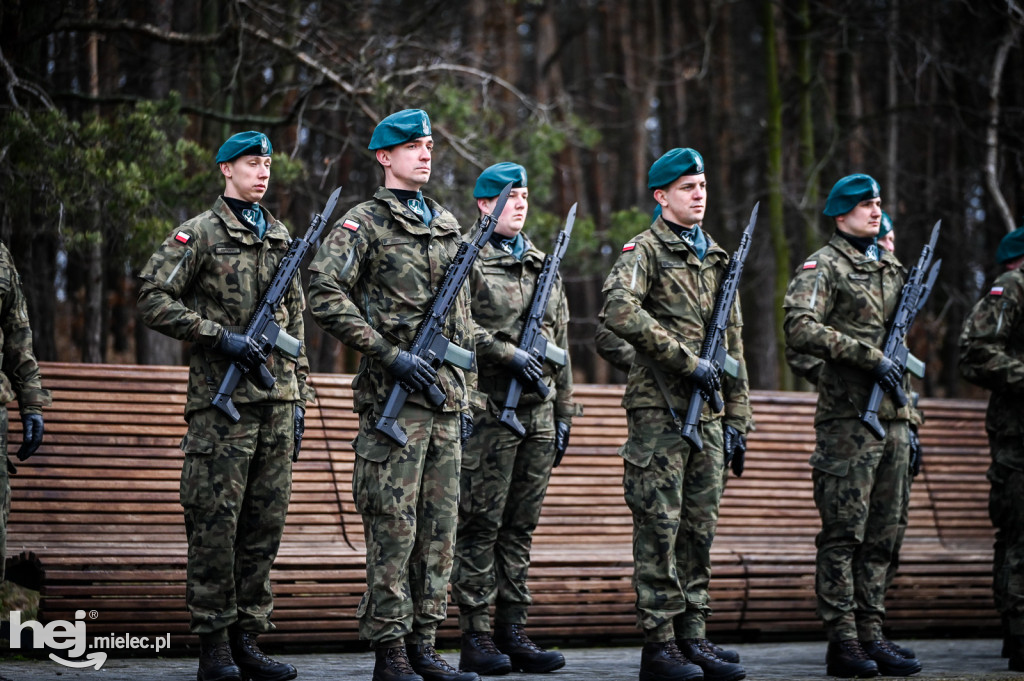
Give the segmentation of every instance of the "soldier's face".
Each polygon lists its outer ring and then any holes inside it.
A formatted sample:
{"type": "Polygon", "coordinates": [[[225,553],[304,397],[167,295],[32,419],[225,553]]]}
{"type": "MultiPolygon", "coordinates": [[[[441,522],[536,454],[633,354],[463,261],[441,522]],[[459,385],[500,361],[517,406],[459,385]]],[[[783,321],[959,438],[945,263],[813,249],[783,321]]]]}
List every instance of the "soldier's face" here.
{"type": "Polygon", "coordinates": [[[872,237],[876,236],[880,228],[882,212],[880,198],[872,198],[860,202],[851,211],[835,218],[838,230],[855,237],[872,237]]]}
{"type": "Polygon", "coordinates": [[[894,231],[890,230],[886,235],[878,240],[878,246],[894,254],[894,231]]]}
{"type": "MultiPolygon", "coordinates": [[[[511,191],[495,228],[496,233],[505,237],[515,237],[523,228],[528,210],[528,188],[515,188],[511,191]]],[[[478,199],[478,207],[486,214],[490,214],[494,209],[497,202],[497,197],[486,199],[478,199]]]]}
{"type": "Polygon", "coordinates": [[[667,187],[656,189],[654,193],[654,199],[661,205],[665,219],[688,228],[700,223],[703,219],[705,214],[707,193],[705,175],[702,173],[697,175],[688,175],[679,177],[667,187]]]}
{"type": "Polygon", "coordinates": [[[258,204],[266,192],[269,184],[271,163],[272,159],[268,156],[244,155],[230,162],[221,163],[219,167],[226,180],[224,196],[258,204]]]}
{"type": "Polygon", "coordinates": [[[431,136],[426,136],[386,149],[377,150],[377,159],[384,169],[386,187],[414,191],[418,191],[430,179],[433,141],[431,136]]]}

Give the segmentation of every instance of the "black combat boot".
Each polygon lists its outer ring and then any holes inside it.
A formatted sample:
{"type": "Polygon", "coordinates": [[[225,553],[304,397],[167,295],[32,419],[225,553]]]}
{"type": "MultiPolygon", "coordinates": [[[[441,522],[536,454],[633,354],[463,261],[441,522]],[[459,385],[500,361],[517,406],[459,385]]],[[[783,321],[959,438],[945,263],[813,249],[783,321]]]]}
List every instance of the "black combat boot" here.
{"type": "Polygon", "coordinates": [[[874,660],[868,656],[857,639],[848,639],[837,642],[829,642],[826,657],[826,673],[831,676],[847,678],[867,678],[877,676],[879,672],[878,666],[874,660]]]}
{"type": "Polygon", "coordinates": [[[740,664],[729,662],[717,656],[711,648],[707,639],[701,638],[697,639],[682,639],[677,642],[680,651],[690,660],[702,669],[705,681],[738,681],[745,678],[746,674],[745,670],[740,664]]]}
{"type": "Polygon", "coordinates": [[[901,656],[908,659],[916,658],[915,652],[910,648],[896,643],[888,639],[882,638],[881,640],[892,650],[901,656]]]}
{"type": "Polygon", "coordinates": [[[887,676],[908,676],[920,672],[922,668],[921,663],[914,657],[906,658],[886,640],[882,639],[877,641],[861,642],[862,649],[870,658],[876,662],[879,674],[887,676]]]}
{"type": "Polygon", "coordinates": [[[639,676],[639,681],[702,681],[704,677],[701,668],[692,662],[682,653],[674,639],[666,642],[651,642],[645,643],[642,650],[641,665],[639,676]]]}
{"type": "Polygon", "coordinates": [[[718,657],[726,662],[737,663],[741,662],[739,652],[731,649],[725,649],[710,641],[711,640],[704,639],[712,652],[718,657]]]}
{"type": "Polygon", "coordinates": [[[286,681],[296,678],[297,670],[293,665],[277,661],[265,654],[259,647],[257,643],[258,634],[243,631],[231,634],[231,651],[234,659],[240,670],[244,681],[286,681]]]}
{"type": "Polygon", "coordinates": [[[201,651],[197,676],[197,681],[241,681],[241,673],[232,656],[230,646],[227,640],[219,643],[201,644],[201,651]]]}
{"type": "Polygon", "coordinates": [[[393,647],[379,647],[375,649],[376,660],[372,677],[372,681],[424,681],[422,677],[415,672],[408,659],[405,646],[401,644],[393,647]]]}
{"type": "Polygon", "coordinates": [[[492,638],[490,632],[476,631],[463,632],[461,641],[460,668],[469,671],[473,671],[483,675],[503,675],[511,672],[511,662],[508,656],[499,651],[492,638]]]}
{"type": "Polygon", "coordinates": [[[520,624],[498,624],[495,629],[494,642],[498,649],[508,655],[513,669],[529,673],[547,673],[563,667],[565,663],[564,655],[555,651],[547,651],[536,644],[529,638],[520,624]]]}
{"type": "Polygon", "coordinates": [[[1010,634],[1008,637],[1008,659],[1008,669],[1012,671],[1024,671],[1024,636],[1010,634]]]}
{"type": "Polygon", "coordinates": [[[432,644],[426,643],[417,645],[407,645],[406,650],[412,668],[423,677],[424,681],[479,681],[478,673],[453,668],[446,660],[439,655],[432,644]]]}

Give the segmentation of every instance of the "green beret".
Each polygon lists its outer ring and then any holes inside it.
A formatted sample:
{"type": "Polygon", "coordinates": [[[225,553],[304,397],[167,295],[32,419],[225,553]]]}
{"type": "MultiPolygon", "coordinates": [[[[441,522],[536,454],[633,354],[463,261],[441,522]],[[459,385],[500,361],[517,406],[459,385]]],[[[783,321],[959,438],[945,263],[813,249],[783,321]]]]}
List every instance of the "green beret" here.
{"type": "Polygon", "coordinates": [[[876,238],[881,239],[893,230],[893,224],[891,218],[887,213],[883,211],[882,214],[879,231],[876,238]]]}
{"type": "Polygon", "coordinates": [[[474,198],[492,198],[499,195],[504,187],[511,182],[513,188],[523,188],[527,186],[527,173],[523,166],[510,162],[500,162],[485,169],[477,179],[473,194],[474,198]]]}
{"type": "Polygon", "coordinates": [[[703,158],[696,150],[689,148],[675,148],[665,154],[652,164],[648,174],[648,188],[653,190],[667,186],[680,177],[686,175],[695,175],[705,173],[703,158]]]}
{"type": "Polygon", "coordinates": [[[849,212],[861,202],[867,199],[878,198],[880,194],[880,188],[878,184],[871,176],[864,174],[855,174],[844,177],[835,183],[828,196],[823,214],[830,217],[834,217],[844,215],[849,212]]]}
{"type": "Polygon", "coordinates": [[[230,162],[243,155],[268,156],[272,154],[272,146],[267,136],[261,132],[253,131],[248,131],[233,135],[224,142],[218,151],[215,163],[230,162]]]}
{"type": "Polygon", "coordinates": [[[1006,235],[1001,241],[997,249],[996,256],[997,263],[1005,263],[1016,259],[1024,254],[1024,225],[1006,235]]]}
{"type": "Polygon", "coordinates": [[[408,109],[391,114],[380,122],[374,129],[368,149],[372,150],[385,149],[422,137],[432,135],[429,116],[425,111],[418,109],[408,109]]]}

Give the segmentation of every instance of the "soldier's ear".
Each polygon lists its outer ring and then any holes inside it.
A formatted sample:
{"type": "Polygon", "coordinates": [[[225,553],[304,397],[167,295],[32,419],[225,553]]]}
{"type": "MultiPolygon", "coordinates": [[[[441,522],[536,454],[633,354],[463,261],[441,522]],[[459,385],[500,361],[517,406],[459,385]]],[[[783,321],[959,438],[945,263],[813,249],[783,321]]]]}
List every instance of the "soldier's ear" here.
{"type": "Polygon", "coordinates": [[[386,167],[391,167],[390,156],[390,149],[378,149],[375,153],[377,161],[381,166],[386,167]]]}

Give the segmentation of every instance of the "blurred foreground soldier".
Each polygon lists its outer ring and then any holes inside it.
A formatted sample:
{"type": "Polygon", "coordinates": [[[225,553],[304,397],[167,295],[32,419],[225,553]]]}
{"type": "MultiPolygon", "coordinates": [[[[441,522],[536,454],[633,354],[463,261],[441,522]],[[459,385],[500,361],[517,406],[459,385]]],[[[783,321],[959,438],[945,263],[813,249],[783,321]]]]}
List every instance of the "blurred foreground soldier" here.
{"type": "Polygon", "coordinates": [[[703,159],[695,150],[676,148],[651,165],[648,185],[663,211],[646,230],[625,245],[604,284],[605,304],[602,314],[606,328],[636,348],[622,405],[627,409],[629,436],[619,453],[625,458],[624,495],[633,517],[634,585],[637,595],[638,624],[645,634],[639,681],[683,680],[734,681],[746,677],[736,652],[720,648],[706,638],[706,619],[711,613],[708,590],[711,573],[710,551],[717,526],[726,448],[735,449],[746,434],[751,418],[741,335],[742,319],[737,298],[726,334],[727,351],[739,364],[738,378],[720,378],[718,368],[699,356],[719,286],[728,268],[729,255],[701,229],[707,195],[703,159]],[[700,423],[703,452],[692,451],[681,435],[668,408],[684,414],[694,385],[709,393],[723,386],[724,414],[716,414],[705,404],[700,423]]]}
{"type": "MultiPolygon", "coordinates": [[[[220,681],[239,678],[274,681],[296,678],[296,668],[268,657],[257,646],[257,635],[275,629],[269,619],[274,605],[269,575],[283,533],[290,496],[293,457],[298,457],[305,405],[314,393],[306,383],[308,368],[304,345],[297,360],[275,349],[264,366],[277,381],[267,390],[248,373],[231,396],[241,417],[237,423],[211,404],[217,388],[233,361],[250,370],[259,369],[260,349],[243,331],[289,246],[289,230],[259,204],[269,185],[272,147],[264,134],[251,131],[234,135],[221,146],[216,159],[225,180],[224,192],[209,210],[183,223],[160,246],[143,269],[138,307],[143,321],[157,331],[192,344],[185,418],[190,425],[181,445],[185,455],[180,492],[189,546],[186,602],[191,615],[190,630],[201,638],[198,681],[220,681]]],[[[302,340],[304,299],[297,277],[276,314],[281,328],[296,339],[302,340]]]]}
{"type": "Polygon", "coordinates": [[[18,460],[25,461],[36,451],[42,442],[44,429],[42,408],[51,404],[49,391],[42,388],[40,371],[32,348],[32,333],[29,322],[26,300],[23,293],[21,280],[7,246],[0,243],[0,340],[3,350],[0,372],[0,455],[4,459],[0,470],[0,582],[4,580],[6,557],[6,527],[10,512],[11,492],[9,475],[17,471],[8,458],[8,418],[7,403],[17,398],[22,422],[22,443],[17,453],[18,460]]]}
{"type": "Polygon", "coordinates": [[[898,409],[889,393],[898,384],[910,395],[909,376],[900,376],[899,367],[882,354],[888,322],[899,301],[906,273],[894,256],[875,244],[882,216],[879,184],[871,177],[860,174],[841,178],[831,190],[823,214],[835,219],[836,231],[828,243],[801,263],[784,299],[786,344],[795,352],[824,360],[817,377],[818,400],[815,421],[817,447],[811,459],[814,495],[822,526],[817,538],[816,581],[817,609],[828,633],[827,674],[842,677],[914,674],[922,669],[912,652],[887,640],[883,633],[886,574],[898,546],[901,515],[906,507],[909,488],[909,405],[898,409]],[[858,418],[876,381],[887,389],[878,412],[887,433],[883,440],[876,440],[858,418]]]}
{"type": "Polygon", "coordinates": [[[1004,656],[1009,656],[1009,670],[1024,671],[1024,415],[1024,306],[1024,226],[1003,237],[996,253],[996,259],[1004,270],[996,279],[985,296],[977,302],[965,323],[960,339],[960,369],[967,380],[992,391],[986,418],[992,460],[987,476],[991,485],[989,508],[991,522],[996,530],[993,573],[994,602],[1004,622],[1004,656]]]}
{"type": "MultiPolygon", "coordinates": [[[[478,178],[473,192],[481,216],[493,213],[498,194],[511,181],[513,188],[489,243],[481,250],[469,282],[476,333],[479,390],[487,396],[486,408],[475,415],[474,433],[463,452],[459,520],[452,584],[453,598],[458,605],[462,642],[460,667],[483,674],[504,674],[513,669],[530,673],[546,673],[565,666],[563,654],[544,650],[531,641],[524,629],[531,600],[527,580],[533,531],[537,524],[553,466],[557,466],[568,443],[571,419],[577,413],[572,394],[572,376],[570,362],[560,367],[545,361],[543,365],[518,346],[545,257],[522,232],[529,206],[526,170],[522,166],[507,162],[490,166],[478,178]],[[522,439],[498,420],[514,375],[526,386],[540,377],[550,390],[546,398],[525,387],[515,414],[527,431],[522,439]],[[496,604],[493,640],[488,608],[496,604]]],[[[549,343],[567,349],[568,306],[560,279],[556,279],[546,310],[542,330],[549,343]]]]}
{"type": "MultiPolygon", "coordinates": [[[[412,681],[417,680],[474,681],[479,676],[452,668],[434,649],[436,628],[445,618],[457,520],[463,415],[469,420],[468,390],[463,370],[446,363],[437,369],[407,350],[461,244],[460,227],[453,215],[419,190],[430,179],[433,142],[429,118],[423,110],[410,109],[391,114],[376,126],[369,145],[384,172],[384,183],[370,200],[355,206],[337,222],[311,264],[310,303],[312,315],[327,332],[363,355],[353,385],[360,426],[354,445],[353,495],[362,518],[367,547],[367,588],[357,610],[361,638],[370,640],[376,651],[374,681],[412,681]],[[402,447],[374,428],[392,387],[399,379],[413,389],[397,420],[409,437],[402,447]],[[435,407],[422,391],[434,382],[445,395],[444,403],[435,407]]],[[[469,297],[464,287],[444,324],[444,336],[463,348],[472,348],[473,336],[469,297]]]]}

